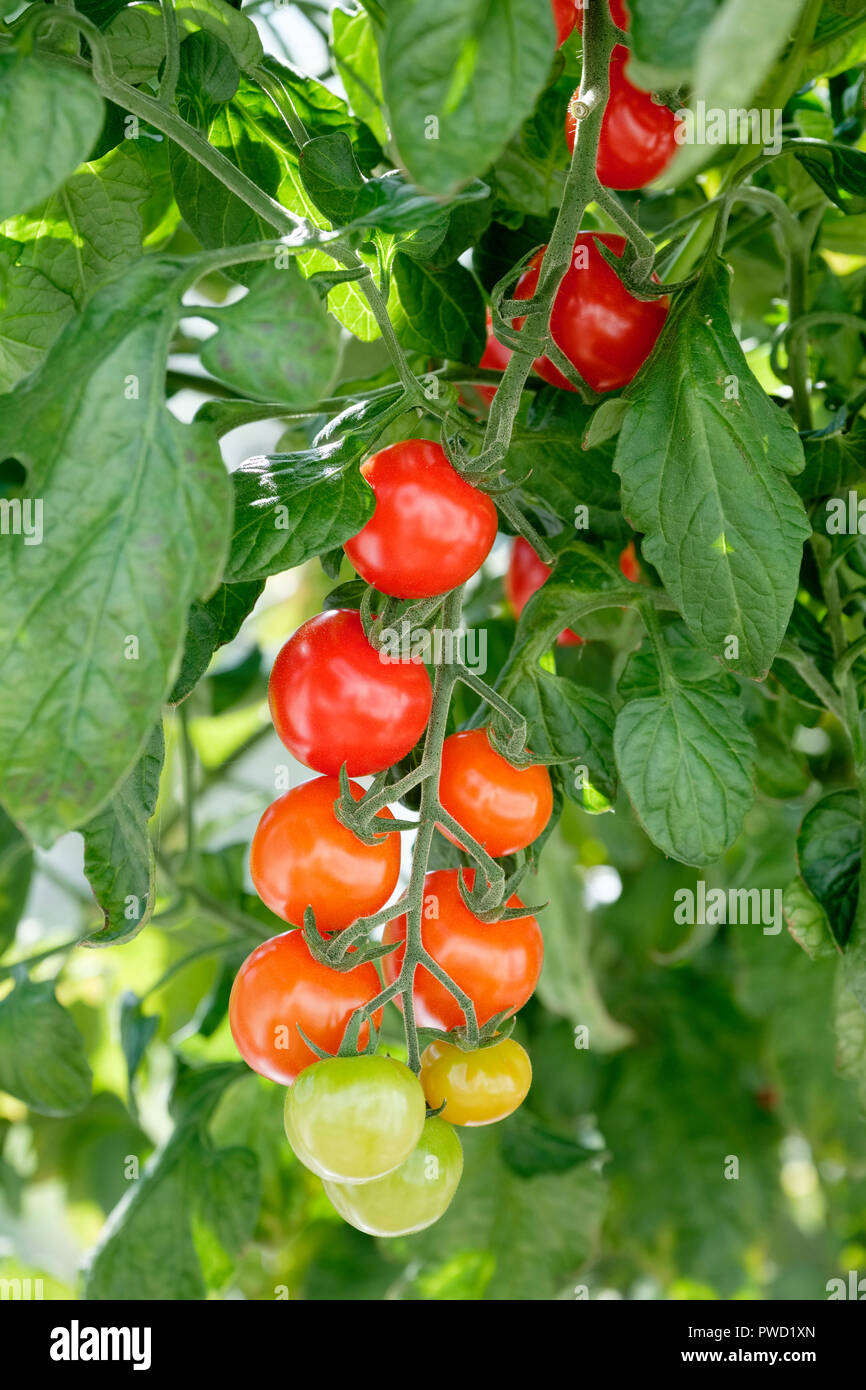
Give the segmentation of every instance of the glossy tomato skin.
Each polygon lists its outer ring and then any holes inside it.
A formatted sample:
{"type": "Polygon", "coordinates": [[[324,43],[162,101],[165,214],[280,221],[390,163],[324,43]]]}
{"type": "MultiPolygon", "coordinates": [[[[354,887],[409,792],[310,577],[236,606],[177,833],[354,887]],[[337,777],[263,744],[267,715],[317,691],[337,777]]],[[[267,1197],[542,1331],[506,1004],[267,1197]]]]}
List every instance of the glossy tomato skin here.
{"type": "Polygon", "coordinates": [[[341,609],[320,614],[303,624],[281,649],[274,663],[269,684],[269,702],[275,729],[284,744],[300,762],[322,774],[336,776],[345,761],[349,776],[362,776],[382,771],[403,758],[414,747],[426,727],[432,704],[432,685],[421,660],[388,661],[368,642],[357,610],[341,609]]]}
{"type": "Polygon", "coordinates": [[[363,1183],[378,1179],[398,1168],[414,1151],[422,1135],[427,1107],[419,1080],[406,1066],[382,1054],[352,1058],[330,1057],[304,1070],[287,1093],[284,1110],[284,1122],[288,1141],[299,1160],[319,1177],[343,1183],[363,1183]]]}
{"type": "Polygon", "coordinates": [[[514,1039],[507,1038],[475,1051],[463,1051],[455,1045],[444,1041],[433,1041],[423,1053],[420,1077],[429,1108],[441,1111],[442,1117],[457,1126],[480,1126],[500,1121],[515,1111],[523,1102],[531,1086],[532,1072],[530,1060],[525,1050],[514,1039]]]}
{"type": "MultiPolygon", "coordinates": [[[[651,94],[634,86],[624,74],[630,50],[618,44],[613,51],[609,69],[610,90],[599,138],[596,171],[601,183],[614,190],[631,190],[640,188],[658,178],[670,162],[678,147],[675,135],[677,124],[674,114],[667,106],[654,102],[651,94]]],[[[580,93],[575,92],[566,114],[566,134],[569,150],[574,150],[576,127],[573,105],[580,93]]]]}
{"type": "MultiPolygon", "coordinates": [[[[383,834],[375,845],[367,845],[337,820],[333,805],[340,795],[339,779],[321,776],[293,789],[272,803],[262,817],[253,837],[250,859],[251,874],[256,891],[269,908],[284,920],[301,927],[306,906],[312,907],[318,928],[324,932],[339,931],[360,917],[380,910],[394,890],[399,876],[401,850],[399,833],[383,834]]],[[[358,783],[349,783],[355,801],[365,793],[358,783]]],[[[394,820],[387,807],[380,817],[384,821],[394,820]]]]}
{"type": "MultiPolygon", "coordinates": [[[[486,317],[487,339],[484,351],[478,366],[493,370],[504,371],[512,355],[513,351],[498,341],[493,332],[491,313],[488,308],[486,317]]],[[[498,388],[484,385],[479,385],[474,388],[489,406],[498,388]]]]}
{"type": "Polygon", "coordinates": [[[619,559],[619,567],[624,577],[632,583],[639,583],[643,574],[637,555],[634,541],[630,541],[620,554],[619,559]]]}
{"type": "MultiPolygon", "coordinates": [[[[422,939],[431,956],[474,1001],[479,1026],[501,1011],[516,1012],[532,994],[540,974],[543,957],[543,939],[537,922],[532,915],[491,924],[483,923],[468,910],[460,896],[457,870],[439,870],[429,873],[425,879],[422,939]]],[[[465,1024],[464,1013],[455,999],[422,965],[416,971],[414,997],[418,1025],[448,1030],[465,1024]]],[[[382,959],[386,983],[395,981],[405,952],[403,944],[382,959]]],[[[407,923],[404,915],[388,923],[383,938],[385,942],[405,942],[407,923]]],[[[507,901],[510,908],[523,906],[515,894],[507,901]]],[[[470,887],[475,879],[471,869],[465,873],[470,887]]]]}
{"type": "Polygon", "coordinates": [[[376,496],[375,513],[358,534],[343,546],[356,571],[379,591],[402,599],[419,599],[443,593],[466,582],[480,567],[493,545],[497,529],[497,511],[490,497],[460,478],[439,444],[425,440],[409,440],[389,446],[366,461],[360,470],[376,496]]]}
{"type": "Polygon", "coordinates": [[[531,844],[541,833],[549,821],[553,806],[552,784],[547,768],[540,764],[518,769],[491,746],[486,729],[454,733],[444,740],[440,776],[440,799],[443,808],[495,858],[515,853],[531,844]]]}
{"type": "MultiPolygon", "coordinates": [[[[529,599],[544,583],[550,576],[551,570],[537,555],[528,542],[522,536],[514,537],[508,569],[505,578],[505,593],[515,617],[519,617],[529,599]]],[[[563,631],[557,639],[559,646],[583,645],[584,639],[570,628],[563,631]]]]}
{"type": "Polygon", "coordinates": [[[436,1117],[426,1119],[421,1138],[412,1154],[392,1173],[373,1181],[351,1185],[325,1181],[324,1189],[333,1206],[349,1224],[369,1234],[382,1237],[394,1237],[420,1231],[431,1225],[443,1215],[458,1187],[463,1168],[463,1154],[459,1139],[451,1125],[436,1117]]]}
{"type": "Polygon", "coordinates": [[[556,29],[557,47],[561,47],[573,31],[577,18],[577,8],[574,0],[550,0],[556,29]]]}
{"type": "MultiPolygon", "coordinates": [[[[300,930],[274,937],[260,945],[246,958],[236,977],[229,1001],[229,1022],[237,1048],[248,1065],[259,1074],[282,1085],[290,1085],[303,1070],[317,1061],[316,1055],[303,1040],[297,1026],[322,1050],[336,1052],[354,1010],[372,1001],[380,991],[379,979],[373,964],[367,961],[346,972],[335,971],[313,959],[300,930]]],[[[359,1047],[365,1047],[370,1032],[365,1023],[359,1033],[359,1047]]],[[[378,1029],[383,1014],[380,1008],[373,1017],[378,1029]]]]}
{"type": "MultiPolygon", "coordinates": [[[[630,382],[652,351],[669,311],[668,297],[642,302],[631,295],[597,248],[601,242],[620,257],[626,245],[625,238],[617,234],[584,232],[576,238],[572,261],[557,292],[551,317],[551,330],[555,342],[591,388],[601,393],[619,389],[630,382]]],[[[536,289],[543,250],[535,256],[514,290],[516,299],[529,299],[536,289]]],[[[545,357],[535,361],[535,370],[545,380],[564,389],[575,390],[562,373],[545,357]]]]}

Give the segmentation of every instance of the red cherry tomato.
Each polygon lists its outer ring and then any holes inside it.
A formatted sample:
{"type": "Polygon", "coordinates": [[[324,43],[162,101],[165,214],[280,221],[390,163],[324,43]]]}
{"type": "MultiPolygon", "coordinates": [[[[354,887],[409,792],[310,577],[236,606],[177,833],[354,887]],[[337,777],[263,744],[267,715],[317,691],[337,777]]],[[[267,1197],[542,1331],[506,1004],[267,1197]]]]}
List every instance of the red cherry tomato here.
{"type": "MultiPolygon", "coordinates": [[[[319,929],[326,932],[343,929],[358,918],[378,911],[391,895],[398,881],[401,851],[399,833],[383,834],[375,845],[366,845],[337,819],[333,805],[341,793],[338,778],[321,777],[290,791],[268,806],[254,834],[249,865],[256,891],[269,908],[284,920],[300,927],[307,906],[312,906],[319,929]]],[[[355,801],[360,799],[364,791],[357,783],[349,783],[355,801]]],[[[383,821],[394,820],[387,808],[380,814],[383,821]]]]}
{"type": "MultiPolygon", "coordinates": [[[[609,0],[609,7],[612,20],[621,30],[628,31],[630,19],[624,0],[609,0]]],[[[583,11],[585,7],[592,0],[585,0],[577,9],[577,27],[581,34],[583,30],[583,11]]]]}
{"type": "MultiPolygon", "coordinates": [[[[625,46],[617,45],[613,51],[609,70],[610,92],[601,127],[596,167],[599,180],[610,189],[625,190],[640,188],[658,178],[671,160],[677,149],[675,116],[668,107],[654,102],[651,94],[634,86],[624,74],[629,52],[625,46]]],[[[576,127],[573,105],[580,93],[575,92],[566,114],[566,134],[569,150],[574,150],[576,127]]]]}
{"type": "MultiPolygon", "coordinates": [[[[467,909],[460,895],[457,870],[440,870],[429,873],[425,881],[422,937],[426,950],[450,977],[473,1000],[479,1026],[501,1011],[515,1012],[527,1001],[537,984],[543,960],[543,940],[537,921],[532,915],[491,924],[483,923],[467,909]]],[[[417,1021],[421,1026],[450,1030],[465,1023],[464,1013],[455,999],[422,965],[416,970],[413,994],[417,1021]]],[[[386,981],[391,984],[398,976],[405,949],[402,945],[382,959],[386,981]]],[[[405,942],[407,923],[405,915],[389,922],[383,935],[384,942],[405,942]]],[[[515,894],[507,901],[510,908],[523,906],[515,894]]],[[[471,888],[474,881],[474,871],[468,870],[465,877],[471,888]]]]}
{"type": "Polygon", "coordinates": [[[573,31],[578,15],[576,0],[550,0],[557,34],[557,47],[561,47],[573,31]]]}
{"type": "MultiPolygon", "coordinates": [[[[346,972],[338,972],[314,960],[300,931],[291,931],[264,942],[247,957],[236,976],[229,1002],[229,1022],[237,1048],[248,1065],[260,1074],[283,1085],[291,1085],[300,1072],[319,1059],[304,1041],[297,1026],[322,1050],[336,1052],[354,1010],[372,1001],[380,991],[380,982],[373,964],[367,961],[346,972]]],[[[365,1047],[370,1030],[365,1022],[359,1032],[359,1047],[365,1047]]],[[[378,1029],[383,1014],[380,1008],[373,1016],[378,1029]]]]}
{"type": "Polygon", "coordinates": [[[452,734],[444,741],[440,775],[440,799],[443,808],[494,857],[512,854],[526,847],[538,837],[549,821],[553,806],[551,779],[546,767],[538,765],[518,769],[492,747],[485,728],[452,734]]]}
{"type": "MultiPolygon", "coordinates": [[[[522,537],[516,537],[513,541],[509,565],[505,578],[505,591],[510,607],[518,619],[529,598],[540,588],[552,572],[540,559],[527,541],[522,537]]],[[[559,635],[558,645],[582,645],[585,640],[569,628],[559,635]]]]}
{"type": "Polygon", "coordinates": [[[415,745],[426,727],[432,704],[432,685],[421,660],[393,661],[376,651],[367,639],[357,610],[334,610],[317,616],[304,623],[280,650],[272,670],[269,688],[270,713],[280,739],[298,760],[317,772],[335,776],[345,761],[349,776],[362,776],[382,771],[404,757],[415,745]]]}
{"type": "Polygon", "coordinates": [[[439,444],[424,440],[412,440],[391,445],[366,461],[360,470],[376,496],[375,514],[355,537],[345,543],[345,552],[359,575],[382,592],[403,599],[419,599],[443,593],[464,583],[477,571],[491,549],[497,530],[497,511],[490,497],[459,477],[439,444]]]}
{"type": "MultiPolygon", "coordinates": [[[[631,295],[597,248],[600,242],[620,256],[625,248],[625,238],[612,233],[582,232],[575,241],[574,256],[557,293],[551,317],[551,331],[555,342],[593,390],[603,392],[620,389],[631,381],[653,349],[668,313],[668,297],[642,302],[631,295]]],[[[516,285],[515,298],[529,299],[536,289],[543,252],[539,251],[516,285]]],[[[545,380],[564,389],[575,389],[546,357],[535,361],[535,370],[545,380]]],[[[523,319],[514,321],[520,327],[523,319]]]]}
{"type": "MultiPolygon", "coordinates": [[[[493,370],[504,371],[512,354],[512,350],[500,343],[493,333],[492,326],[492,316],[488,309],[486,318],[487,340],[484,352],[480,360],[479,366],[493,370]]],[[[489,405],[496,393],[497,388],[483,385],[475,386],[476,391],[489,405]]]]}
{"type": "Polygon", "coordinates": [[[633,583],[639,583],[642,573],[640,564],[637,558],[635,544],[631,540],[622,551],[619,557],[619,566],[624,577],[633,583]]]}

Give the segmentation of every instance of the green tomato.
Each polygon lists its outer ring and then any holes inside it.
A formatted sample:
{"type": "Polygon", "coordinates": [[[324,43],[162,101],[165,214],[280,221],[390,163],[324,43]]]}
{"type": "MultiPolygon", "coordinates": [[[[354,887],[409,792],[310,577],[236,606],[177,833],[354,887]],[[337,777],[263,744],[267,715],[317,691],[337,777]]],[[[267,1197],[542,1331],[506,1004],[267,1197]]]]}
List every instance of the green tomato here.
{"type": "Polygon", "coordinates": [[[396,1170],[377,1180],[358,1185],[350,1185],[329,1181],[324,1181],[324,1189],[333,1206],[348,1223],[369,1234],[387,1237],[404,1235],[423,1230],[441,1217],[450,1203],[459,1183],[463,1167],[463,1156],[460,1142],[453,1127],[437,1116],[426,1121],[421,1139],[412,1154],[396,1170]]]}
{"type": "Polygon", "coordinates": [[[406,1066],[384,1055],[324,1059],[304,1069],[286,1095],[284,1118],[286,1134],[298,1159],[320,1177],[346,1183],[367,1183],[395,1170],[415,1149],[424,1127],[426,1104],[420,1081],[406,1066]]]}

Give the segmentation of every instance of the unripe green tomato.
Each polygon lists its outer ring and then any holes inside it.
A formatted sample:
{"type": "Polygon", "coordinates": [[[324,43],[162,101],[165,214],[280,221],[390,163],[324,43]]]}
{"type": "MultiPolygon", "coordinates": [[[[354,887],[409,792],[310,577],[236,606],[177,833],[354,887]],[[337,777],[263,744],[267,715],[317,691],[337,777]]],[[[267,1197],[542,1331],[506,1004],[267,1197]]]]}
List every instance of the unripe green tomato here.
{"type": "Polygon", "coordinates": [[[426,1120],[421,1138],[412,1154],[396,1170],[375,1181],[351,1185],[325,1181],[324,1189],[333,1206],[349,1224],[371,1235],[390,1237],[404,1235],[425,1229],[441,1217],[449,1205],[458,1186],[463,1168],[463,1156],[460,1141],[451,1125],[436,1116],[426,1120]]]}
{"type": "Polygon", "coordinates": [[[284,1120],[287,1137],[298,1159],[320,1177],[350,1184],[367,1183],[393,1171],[407,1159],[417,1145],[424,1126],[426,1104],[419,1080],[406,1066],[384,1055],[324,1059],[303,1070],[285,1097],[284,1120]]]}

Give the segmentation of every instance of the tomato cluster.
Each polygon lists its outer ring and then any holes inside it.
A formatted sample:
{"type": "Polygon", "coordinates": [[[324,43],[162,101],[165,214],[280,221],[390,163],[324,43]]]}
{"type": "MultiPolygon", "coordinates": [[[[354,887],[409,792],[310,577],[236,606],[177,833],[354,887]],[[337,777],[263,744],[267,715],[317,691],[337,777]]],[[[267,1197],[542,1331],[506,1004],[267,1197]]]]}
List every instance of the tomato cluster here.
{"type": "MultiPolygon", "coordinates": [[[[468,904],[477,870],[441,869],[426,873],[419,937],[401,900],[385,911],[400,879],[400,828],[384,807],[356,834],[339,802],[365,796],[355,777],[383,773],[412,753],[430,723],[434,687],[419,656],[398,656],[371,641],[358,610],[343,607],[305,621],[277,653],[268,687],[274,729],[295,758],[317,775],[270,804],[253,835],[249,868],[255,888],[269,908],[293,928],[257,946],[238,971],[228,1011],[237,1049],[254,1070],[286,1087],[285,1131],[297,1159],[319,1178],[336,1211],[362,1231],[390,1237],[421,1230],[443,1214],[459,1184],[464,1159],[455,1127],[487,1124],[507,1117],[523,1102],[531,1082],[531,1063],[522,1046],[495,1031],[527,1002],[542,972],[543,940],[537,920],[514,893],[497,912],[476,916],[468,904]],[[369,1046],[390,999],[418,1026],[439,1035],[417,1058],[417,1071],[369,1046]],[[359,945],[365,920],[382,913],[382,973],[359,945]],[[316,945],[360,922],[340,961],[316,945]],[[404,990],[411,989],[412,1010],[404,1009],[404,990]],[[480,1047],[465,1046],[480,1028],[480,1047]]],[[[438,443],[411,439],[382,448],[360,470],[372,493],[373,515],[344,548],[359,577],[387,598],[420,602],[459,588],[480,569],[497,536],[497,513],[491,498],[456,472],[438,443]]],[[[543,764],[515,765],[500,752],[488,728],[453,733],[442,742],[438,781],[438,831],[461,847],[473,842],[481,865],[524,851],[545,830],[554,808],[551,778],[543,764]]],[[[667,314],[667,300],[639,301],[630,294],[598,248],[622,254],[624,238],[581,232],[550,315],[553,339],[589,385],[599,393],[624,387],[650,353],[667,314]]],[[[551,573],[525,539],[513,542],[505,593],[516,616],[551,573]]],[[[488,317],[488,342],[481,365],[505,370],[511,351],[496,340],[488,317]]],[[[579,14],[571,0],[553,0],[558,36],[564,42],[579,14]]],[[[540,252],[516,285],[516,299],[532,296],[540,270],[540,252]]],[[[571,383],[545,357],[534,368],[548,382],[570,391],[571,383]]],[[[636,582],[641,576],[633,545],[619,557],[623,573],[636,582]]],[[[612,103],[625,80],[616,52],[612,64],[612,103]]],[[[584,640],[569,629],[558,639],[566,645],[584,640]]],[[[628,17],[615,0],[613,17],[624,26],[628,17]]],[[[496,388],[482,387],[488,404],[496,388]]]]}

